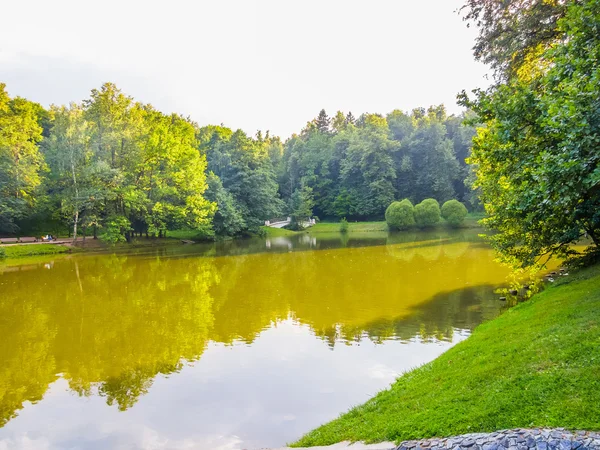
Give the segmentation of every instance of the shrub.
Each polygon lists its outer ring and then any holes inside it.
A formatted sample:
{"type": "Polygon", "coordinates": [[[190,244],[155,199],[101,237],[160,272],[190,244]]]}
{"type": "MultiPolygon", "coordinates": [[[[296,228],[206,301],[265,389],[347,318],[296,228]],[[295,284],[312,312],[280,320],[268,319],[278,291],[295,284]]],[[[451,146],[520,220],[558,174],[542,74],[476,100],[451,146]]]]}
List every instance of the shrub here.
{"type": "Polygon", "coordinates": [[[6,257],[6,254],[4,248],[0,248],[0,259],[2,259],[6,257]]]}
{"type": "Polygon", "coordinates": [[[423,228],[431,227],[435,225],[440,222],[441,217],[441,213],[439,203],[434,199],[426,199],[414,207],[414,212],[415,220],[418,227],[423,228]]]}
{"type": "Polygon", "coordinates": [[[468,213],[467,209],[464,204],[456,200],[449,200],[443,204],[441,210],[441,214],[448,224],[454,227],[460,226],[463,222],[468,213]]]}
{"type": "Polygon", "coordinates": [[[340,222],[340,227],[339,229],[341,233],[347,233],[349,228],[349,224],[346,218],[342,218],[340,222]]]}
{"type": "Polygon", "coordinates": [[[415,225],[414,207],[408,199],[405,199],[400,202],[396,201],[390,204],[386,210],[385,217],[389,230],[404,230],[415,225]]]}

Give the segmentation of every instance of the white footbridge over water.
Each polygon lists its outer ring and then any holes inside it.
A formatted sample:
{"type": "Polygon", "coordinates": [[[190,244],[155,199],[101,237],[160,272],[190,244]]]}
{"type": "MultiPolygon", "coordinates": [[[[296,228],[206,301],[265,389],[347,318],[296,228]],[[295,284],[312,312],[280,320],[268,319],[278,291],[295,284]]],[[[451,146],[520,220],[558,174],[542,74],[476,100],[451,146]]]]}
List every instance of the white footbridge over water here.
{"type": "MultiPolygon", "coordinates": [[[[287,217],[285,218],[276,218],[269,220],[265,220],[265,226],[276,228],[283,228],[291,223],[291,217],[287,217]]],[[[301,222],[300,225],[304,228],[311,227],[309,226],[315,225],[316,222],[314,218],[309,218],[306,220],[301,222]]]]}

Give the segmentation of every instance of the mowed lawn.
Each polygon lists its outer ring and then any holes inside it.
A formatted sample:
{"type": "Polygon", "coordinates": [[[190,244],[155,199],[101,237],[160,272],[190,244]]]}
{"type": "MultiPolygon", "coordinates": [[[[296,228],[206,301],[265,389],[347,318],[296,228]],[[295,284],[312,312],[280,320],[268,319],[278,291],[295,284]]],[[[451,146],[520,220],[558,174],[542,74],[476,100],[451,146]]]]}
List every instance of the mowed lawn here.
{"type": "Polygon", "coordinates": [[[12,245],[0,246],[0,259],[5,258],[14,258],[34,256],[58,254],[68,252],[72,249],[66,246],[58,244],[24,244],[20,245],[12,245]]]}
{"type": "Polygon", "coordinates": [[[600,430],[600,264],[565,277],[529,301],[518,305],[490,322],[480,325],[468,339],[452,348],[432,362],[403,375],[390,388],[338,418],[309,433],[293,445],[300,446],[326,445],[345,440],[373,442],[447,436],[468,433],[520,427],[544,426],[594,430],[600,430]]]}

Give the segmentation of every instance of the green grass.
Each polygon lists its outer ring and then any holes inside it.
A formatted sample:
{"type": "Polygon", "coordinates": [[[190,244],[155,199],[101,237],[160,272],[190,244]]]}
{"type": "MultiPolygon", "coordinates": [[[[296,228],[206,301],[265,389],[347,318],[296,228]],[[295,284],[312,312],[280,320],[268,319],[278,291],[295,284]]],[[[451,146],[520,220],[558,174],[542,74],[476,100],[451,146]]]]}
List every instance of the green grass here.
{"type": "Polygon", "coordinates": [[[48,255],[66,253],[72,250],[69,247],[57,244],[25,244],[23,245],[12,245],[0,247],[0,254],[3,253],[5,258],[16,258],[33,256],[48,255]]]}
{"type": "Polygon", "coordinates": [[[179,239],[188,240],[205,240],[206,236],[202,233],[197,230],[171,230],[167,232],[167,238],[179,239]]]}
{"type": "MultiPolygon", "coordinates": [[[[367,222],[349,222],[349,232],[384,232],[389,230],[385,221],[369,221],[367,222]]],[[[329,232],[337,232],[340,228],[340,222],[321,222],[308,229],[312,233],[329,232]]],[[[484,213],[469,213],[465,219],[464,223],[458,228],[480,228],[478,221],[486,216],[484,213]]],[[[446,229],[449,227],[443,219],[434,229],[446,229]]]]}
{"type": "Polygon", "coordinates": [[[299,232],[294,231],[281,228],[275,228],[263,226],[262,225],[261,229],[264,230],[265,234],[267,237],[271,237],[290,236],[298,234],[299,232]]]}
{"type": "Polygon", "coordinates": [[[498,318],[479,326],[470,337],[431,362],[401,376],[390,388],[333,421],[309,433],[293,445],[300,446],[327,445],[344,440],[373,442],[446,436],[503,429],[541,426],[596,430],[600,429],[600,264],[565,278],[532,299],[509,310],[498,318]]]}
{"type": "MultiPolygon", "coordinates": [[[[388,231],[386,221],[373,221],[371,222],[349,222],[348,232],[361,232],[384,231],[388,231]]],[[[323,233],[340,232],[340,222],[320,222],[309,228],[310,233],[318,233],[325,232],[323,233]]]]}

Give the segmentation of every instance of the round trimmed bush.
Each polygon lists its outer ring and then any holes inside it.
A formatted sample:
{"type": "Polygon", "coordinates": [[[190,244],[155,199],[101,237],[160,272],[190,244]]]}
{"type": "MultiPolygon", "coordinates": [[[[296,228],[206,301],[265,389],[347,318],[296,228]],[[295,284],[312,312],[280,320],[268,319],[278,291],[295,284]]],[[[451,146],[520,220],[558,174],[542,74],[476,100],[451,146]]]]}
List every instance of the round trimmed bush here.
{"type": "Polygon", "coordinates": [[[446,221],[450,225],[454,227],[460,226],[463,222],[468,213],[467,209],[464,204],[456,200],[449,200],[442,205],[441,212],[442,216],[446,221]]]}
{"type": "Polygon", "coordinates": [[[418,227],[423,228],[431,227],[435,225],[440,221],[441,217],[441,213],[439,204],[436,199],[426,199],[414,207],[414,213],[415,221],[418,227]]]}
{"type": "Polygon", "coordinates": [[[386,210],[385,217],[389,230],[404,230],[415,225],[414,208],[412,204],[407,198],[399,202],[397,201],[390,204],[386,210]]]}

